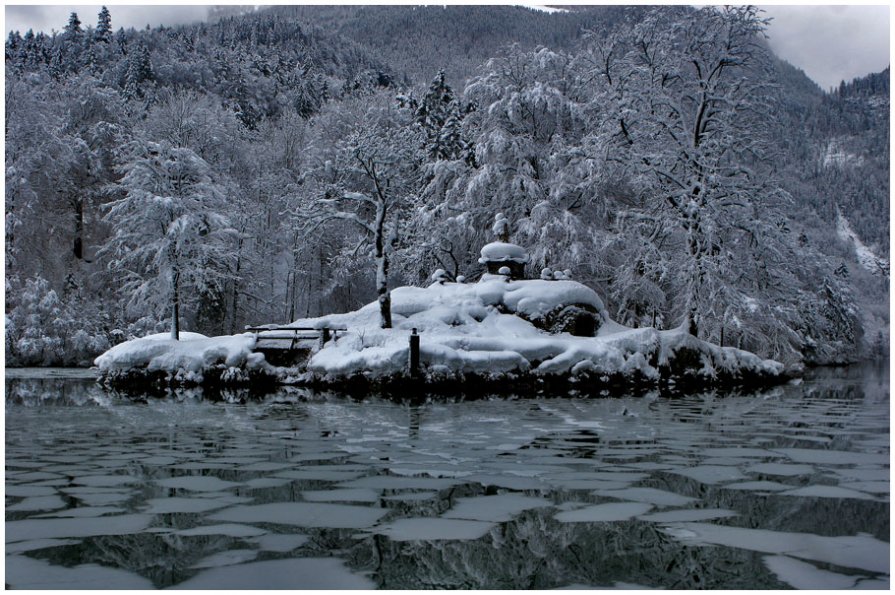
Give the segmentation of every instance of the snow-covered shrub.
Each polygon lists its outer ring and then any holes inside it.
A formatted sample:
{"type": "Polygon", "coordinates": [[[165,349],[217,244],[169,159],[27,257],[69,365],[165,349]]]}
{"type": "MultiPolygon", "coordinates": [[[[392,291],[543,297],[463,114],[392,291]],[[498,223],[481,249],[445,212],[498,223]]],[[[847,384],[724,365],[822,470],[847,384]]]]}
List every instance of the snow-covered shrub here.
{"type": "Polygon", "coordinates": [[[7,288],[8,296],[15,296],[14,305],[6,315],[6,363],[10,366],[63,366],[86,365],[96,356],[110,346],[109,338],[101,327],[101,318],[95,306],[89,306],[75,295],[64,301],[45,279],[38,276],[27,280],[19,287],[16,279],[9,279],[7,288]]]}

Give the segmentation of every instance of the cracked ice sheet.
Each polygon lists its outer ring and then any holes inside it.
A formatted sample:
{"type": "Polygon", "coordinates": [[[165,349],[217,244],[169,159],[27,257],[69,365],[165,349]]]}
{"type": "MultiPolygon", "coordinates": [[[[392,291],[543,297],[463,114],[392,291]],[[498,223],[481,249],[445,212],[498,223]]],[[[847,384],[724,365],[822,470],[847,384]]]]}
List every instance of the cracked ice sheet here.
{"type": "Polygon", "coordinates": [[[364,477],[336,484],[338,487],[351,488],[362,488],[395,490],[410,489],[430,490],[433,489],[439,490],[449,488],[464,482],[458,479],[446,478],[430,478],[400,477],[384,475],[364,477]]]}
{"type": "Polygon", "coordinates": [[[247,540],[257,544],[259,549],[263,551],[270,551],[282,553],[289,552],[308,543],[310,539],[308,536],[299,534],[268,534],[253,538],[247,540]]]}
{"type": "Polygon", "coordinates": [[[222,508],[231,504],[228,502],[215,499],[196,498],[172,497],[170,498],[162,498],[150,499],[146,501],[147,506],[145,512],[152,514],[183,513],[200,513],[222,508]]]}
{"type": "Polygon", "coordinates": [[[633,488],[602,490],[597,490],[591,493],[599,496],[611,498],[624,501],[648,503],[663,507],[670,506],[683,506],[698,501],[694,498],[683,496],[675,493],[653,488],[643,487],[634,487],[633,488]]]}
{"type": "Polygon", "coordinates": [[[180,476],[156,480],[156,483],[163,487],[203,492],[214,492],[242,485],[241,483],[222,480],[213,476],[180,476]]]}
{"type": "Polygon", "coordinates": [[[656,522],[691,522],[711,520],[739,516],[736,512],[724,509],[683,509],[681,510],[674,510],[644,515],[638,516],[638,520],[656,522]]]}
{"type": "Polygon", "coordinates": [[[792,486],[770,481],[750,481],[748,482],[744,482],[729,484],[722,486],[723,489],[731,489],[753,491],[764,492],[768,492],[788,490],[792,488],[792,486]]]}
{"type": "Polygon", "coordinates": [[[855,568],[880,573],[889,573],[889,544],[866,534],[851,536],[828,537],[807,533],[785,532],[716,525],[707,523],[681,523],[662,529],[665,533],[685,544],[704,545],[719,545],[734,548],[773,554],[783,554],[794,557],[828,563],[844,567],[855,568]]]}
{"type": "Polygon", "coordinates": [[[6,484],[5,489],[5,495],[8,497],[32,497],[51,496],[56,494],[56,490],[51,486],[27,484],[20,485],[12,484],[6,484]]]}
{"type": "Polygon", "coordinates": [[[847,498],[867,500],[877,500],[877,498],[865,493],[850,489],[840,487],[823,485],[813,485],[781,492],[780,495],[786,496],[815,497],[826,498],[847,498]]]}
{"type": "Polygon", "coordinates": [[[176,531],[172,534],[184,536],[197,536],[222,535],[236,538],[255,537],[263,535],[268,531],[250,525],[236,524],[220,524],[195,527],[190,529],[176,531]]]}
{"type": "Polygon", "coordinates": [[[762,560],[768,569],[775,574],[778,579],[796,589],[836,590],[841,589],[850,589],[856,586],[857,581],[866,577],[859,575],[845,575],[820,569],[813,565],[787,556],[779,555],[775,556],[765,556],[762,560]]]}
{"type": "Polygon", "coordinates": [[[469,520],[431,517],[398,518],[390,523],[373,528],[371,532],[384,535],[394,541],[476,540],[484,536],[493,528],[497,527],[497,523],[469,520]]]}
{"type": "Polygon", "coordinates": [[[465,498],[459,498],[451,509],[441,515],[444,518],[497,522],[507,522],[526,510],[552,506],[551,502],[545,499],[529,497],[516,494],[503,494],[499,495],[465,498]]]}
{"type": "Polygon", "coordinates": [[[196,568],[194,569],[225,567],[251,561],[257,558],[259,552],[255,550],[239,549],[228,550],[212,554],[198,561],[189,568],[196,568]]]}
{"type": "Polygon", "coordinates": [[[5,538],[7,542],[51,538],[87,537],[105,535],[123,535],[141,532],[148,527],[153,517],[145,514],[129,514],[95,518],[33,519],[10,521],[5,522],[5,538]]]}
{"type": "Polygon", "coordinates": [[[613,522],[626,521],[644,514],[653,508],[652,504],[644,503],[620,502],[595,505],[569,511],[561,512],[554,516],[557,521],[566,523],[573,522],[613,522]]]}
{"type": "Polygon", "coordinates": [[[312,590],[317,589],[371,589],[376,586],[369,578],[352,573],[345,566],[343,561],[335,558],[298,558],[292,559],[261,561],[207,570],[171,588],[176,589],[249,589],[253,590],[266,589],[312,590]]]}
{"type": "Polygon", "coordinates": [[[700,465],[687,468],[679,468],[675,470],[670,470],[669,473],[685,476],[704,484],[715,484],[728,481],[736,481],[746,479],[746,477],[735,468],[724,466],[718,466],[700,465]]]}
{"type": "Polygon", "coordinates": [[[69,539],[59,539],[45,538],[43,539],[38,539],[6,544],[6,555],[48,548],[69,545],[76,545],[82,543],[81,540],[69,539]]]}
{"type": "Polygon", "coordinates": [[[774,450],[799,463],[834,465],[885,465],[889,463],[889,455],[881,453],[863,453],[833,450],[789,448],[778,448],[774,450]]]}
{"type": "Polygon", "coordinates": [[[374,503],[379,500],[379,492],[371,489],[356,488],[355,489],[316,490],[302,491],[301,493],[304,500],[312,502],[367,502],[374,503]]]}
{"type": "Polygon", "coordinates": [[[281,502],[248,506],[237,506],[209,515],[209,519],[239,523],[252,523],[259,522],[307,527],[330,528],[348,528],[359,529],[371,526],[383,516],[388,513],[388,509],[334,504],[295,502],[281,502]]]}
{"type": "Polygon", "coordinates": [[[148,579],[127,571],[91,564],[68,567],[53,565],[44,561],[24,556],[6,556],[5,581],[12,589],[30,589],[51,590],[66,589],[91,590],[104,589],[127,590],[145,590],[155,588],[148,579]]]}
{"type": "Polygon", "coordinates": [[[792,477],[802,475],[809,475],[814,473],[814,468],[808,465],[800,464],[772,463],[762,463],[745,468],[745,471],[751,473],[788,477],[792,477]]]}
{"type": "Polygon", "coordinates": [[[28,497],[17,503],[6,507],[6,511],[35,511],[54,510],[64,508],[67,504],[57,495],[51,495],[49,496],[38,496],[28,497]]]}

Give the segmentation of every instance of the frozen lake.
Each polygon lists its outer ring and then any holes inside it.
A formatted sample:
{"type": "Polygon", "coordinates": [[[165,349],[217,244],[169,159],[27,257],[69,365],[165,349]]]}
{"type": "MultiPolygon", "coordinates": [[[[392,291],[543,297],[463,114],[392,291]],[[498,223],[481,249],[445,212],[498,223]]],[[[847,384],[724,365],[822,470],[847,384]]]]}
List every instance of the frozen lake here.
{"type": "Polygon", "coordinates": [[[471,588],[524,589],[637,587],[642,588],[889,588],[889,370],[866,368],[823,370],[800,384],[751,395],[638,396],[592,400],[569,398],[508,398],[410,405],[372,398],[359,402],[342,395],[287,389],[254,400],[236,392],[204,396],[197,390],[166,399],[128,397],[101,389],[88,378],[66,378],[65,372],[6,374],[6,584],[14,588],[289,588],[471,588]]]}

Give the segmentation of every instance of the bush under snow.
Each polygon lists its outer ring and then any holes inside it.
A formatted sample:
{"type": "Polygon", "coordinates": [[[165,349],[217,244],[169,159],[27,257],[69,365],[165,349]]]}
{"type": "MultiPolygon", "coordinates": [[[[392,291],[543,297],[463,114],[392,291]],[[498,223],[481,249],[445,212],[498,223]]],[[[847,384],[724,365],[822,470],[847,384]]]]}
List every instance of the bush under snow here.
{"type": "Polygon", "coordinates": [[[486,375],[521,374],[596,377],[620,375],[652,380],[669,377],[710,382],[722,378],[728,380],[744,377],[777,377],[783,372],[783,365],[734,348],[724,348],[701,341],[680,329],[661,331],[651,328],[633,329],[610,321],[598,295],[582,284],[568,280],[558,281],[536,280],[512,281],[490,279],[475,284],[437,283],[427,288],[401,287],[391,293],[394,329],[378,329],[378,303],[373,303],[353,312],[295,321],[294,326],[348,327],[348,334],[315,353],[308,362],[308,370],[322,378],[336,379],[358,375],[377,378],[402,374],[408,370],[409,336],[413,328],[420,333],[420,358],[424,373],[433,378],[471,374],[486,375]],[[550,334],[537,326],[550,314],[572,305],[590,307],[601,319],[596,337],[573,336],[567,333],[550,334]]]}

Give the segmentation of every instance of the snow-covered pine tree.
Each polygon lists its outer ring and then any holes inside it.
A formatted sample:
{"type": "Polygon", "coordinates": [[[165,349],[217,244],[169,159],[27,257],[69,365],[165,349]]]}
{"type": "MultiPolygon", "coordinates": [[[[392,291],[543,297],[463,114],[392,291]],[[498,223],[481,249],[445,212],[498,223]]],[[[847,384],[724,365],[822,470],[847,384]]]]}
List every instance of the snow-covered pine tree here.
{"type": "Polygon", "coordinates": [[[106,6],[102,6],[101,10],[98,15],[97,25],[94,31],[94,40],[103,43],[110,44],[112,40],[111,14],[106,6]]]}
{"type": "Polygon", "coordinates": [[[474,160],[474,148],[464,137],[462,127],[463,120],[469,108],[463,109],[455,97],[454,92],[445,79],[445,72],[441,69],[432,81],[428,90],[419,103],[411,100],[410,105],[414,108],[414,118],[426,133],[426,150],[430,160],[441,160],[464,159],[472,163],[474,160]]]}
{"type": "Polygon", "coordinates": [[[64,33],[72,44],[73,43],[79,42],[83,34],[83,30],[81,28],[81,23],[76,12],[71,12],[67,25],[64,28],[64,33]]]}
{"type": "Polygon", "coordinates": [[[124,196],[107,204],[104,218],[114,231],[101,252],[111,270],[123,278],[120,289],[127,297],[127,306],[143,316],[148,309],[160,316],[166,310],[171,312],[171,337],[178,340],[181,324],[181,306],[194,305],[199,295],[220,295],[229,276],[235,232],[230,226],[221,185],[214,180],[210,167],[190,149],[173,147],[166,143],[135,141],[130,147],[130,158],[121,168],[123,176],[116,188],[124,196]]]}
{"type": "Polygon", "coordinates": [[[127,69],[125,73],[123,92],[124,97],[129,100],[137,98],[143,97],[143,90],[141,86],[144,82],[153,79],[153,74],[149,50],[145,44],[140,43],[129,53],[127,61],[127,69]]]}

